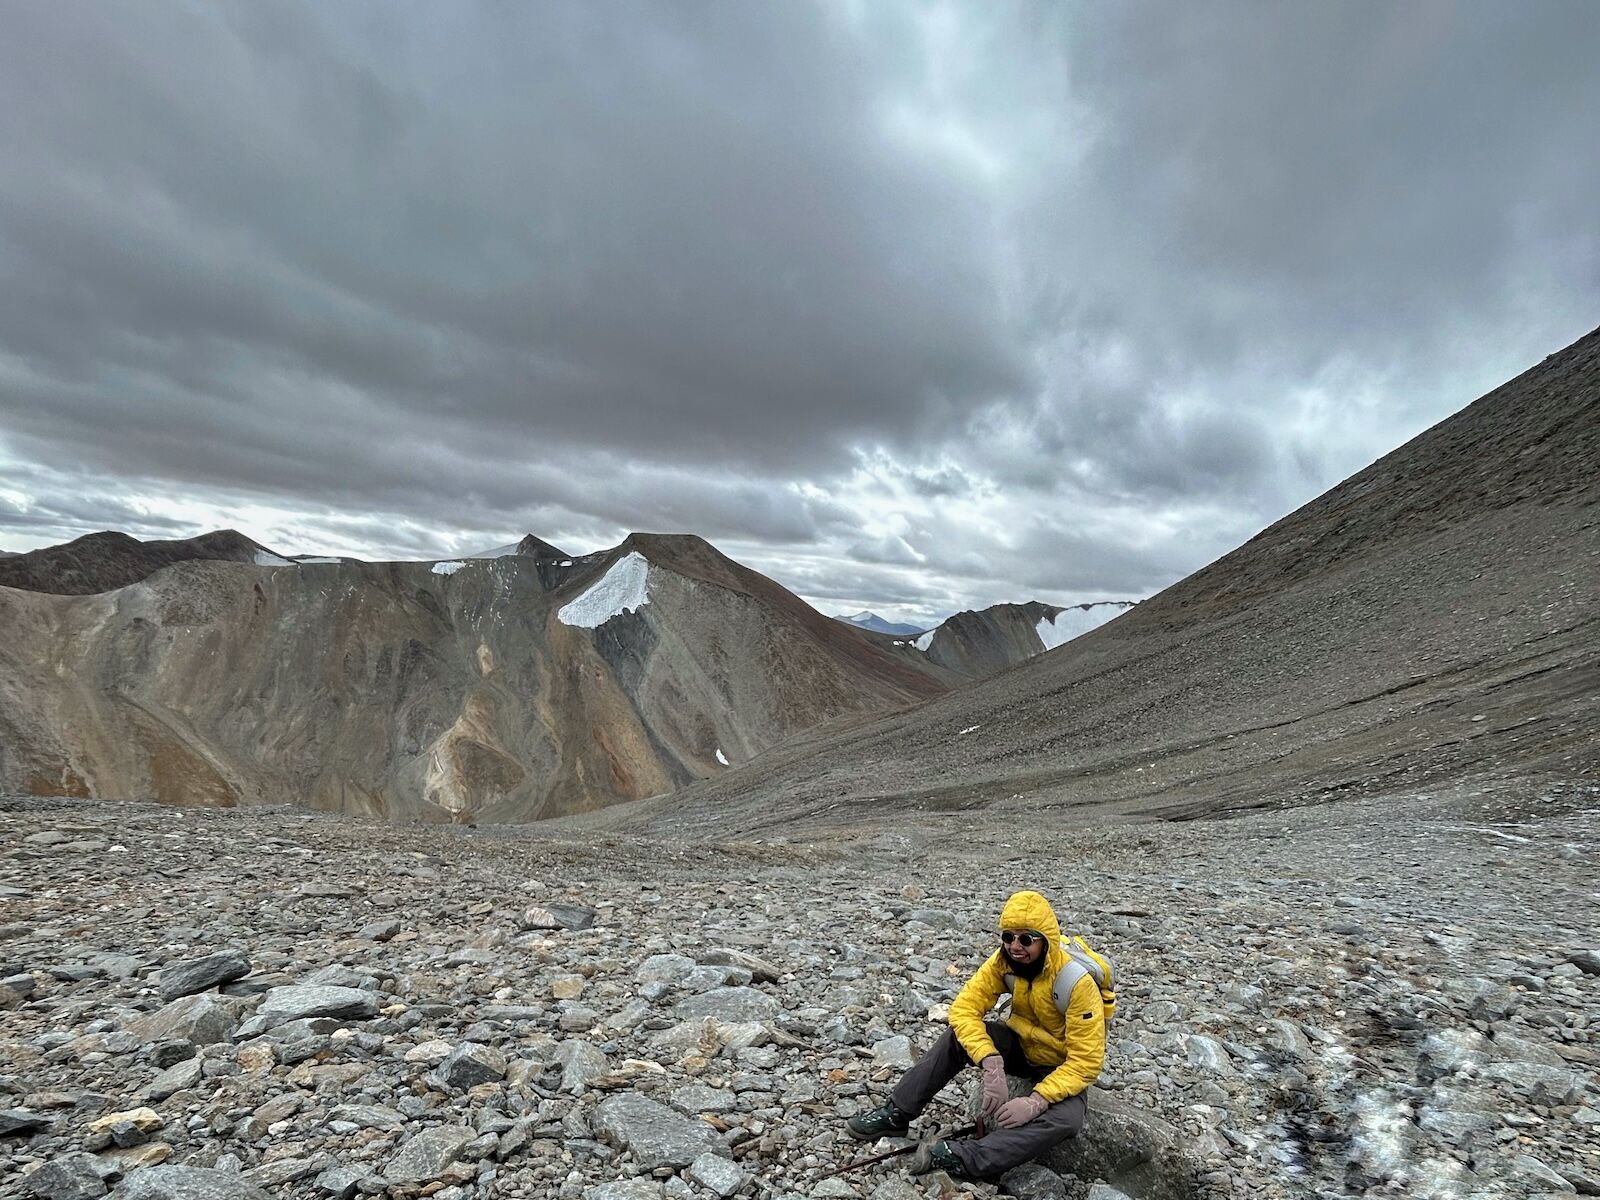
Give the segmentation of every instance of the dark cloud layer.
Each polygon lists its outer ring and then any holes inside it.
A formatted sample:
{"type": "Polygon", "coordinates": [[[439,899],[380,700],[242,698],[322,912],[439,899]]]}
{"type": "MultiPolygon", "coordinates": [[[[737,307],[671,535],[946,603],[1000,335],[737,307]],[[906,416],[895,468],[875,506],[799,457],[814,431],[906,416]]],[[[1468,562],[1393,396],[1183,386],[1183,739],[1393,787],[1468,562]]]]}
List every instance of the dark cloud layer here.
{"type": "Polygon", "coordinates": [[[0,24],[0,546],[15,550],[107,525],[158,537],[231,523],[283,548],[400,555],[459,553],[531,531],[587,549],[635,528],[696,530],[824,605],[889,607],[916,617],[1006,599],[1147,595],[1593,325],[1600,310],[1600,161],[1590,150],[1600,98],[1600,9],[1581,2],[1523,6],[1421,2],[1314,6],[541,4],[12,7],[0,24]]]}

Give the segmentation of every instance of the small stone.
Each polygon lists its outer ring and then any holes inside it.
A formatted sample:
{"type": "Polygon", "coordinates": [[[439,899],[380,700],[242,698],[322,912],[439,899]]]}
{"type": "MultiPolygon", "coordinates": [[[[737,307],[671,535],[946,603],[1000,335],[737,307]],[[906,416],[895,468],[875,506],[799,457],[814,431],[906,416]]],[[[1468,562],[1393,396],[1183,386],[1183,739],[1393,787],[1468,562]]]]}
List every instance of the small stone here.
{"type": "Polygon", "coordinates": [[[663,1195],[662,1184],[653,1180],[636,1178],[605,1183],[583,1189],[583,1200],[659,1200],[663,1195]]]}
{"type": "Polygon", "coordinates": [[[165,1126],[165,1119],[148,1107],[140,1107],[135,1109],[110,1113],[90,1122],[88,1129],[91,1134],[97,1134],[110,1132],[120,1125],[130,1126],[139,1133],[147,1135],[157,1132],[165,1126]]]}
{"type": "Polygon", "coordinates": [[[610,1065],[608,1057],[602,1051],[585,1041],[575,1039],[564,1042],[557,1050],[555,1061],[563,1068],[559,1087],[562,1092],[577,1095],[585,1091],[592,1082],[607,1073],[610,1065]]]}
{"type": "Polygon", "coordinates": [[[99,1170],[97,1161],[91,1154],[73,1153],[50,1161],[22,1178],[21,1185],[25,1194],[44,1200],[90,1200],[105,1195],[108,1190],[99,1170]]]}
{"type": "Polygon", "coordinates": [[[711,1017],[728,1022],[754,1021],[763,1022],[772,1020],[782,1010],[777,998],[752,987],[725,987],[713,989],[685,999],[675,1006],[672,1014],[681,1020],[711,1017]]]}
{"type": "Polygon", "coordinates": [[[596,1109],[592,1120],[596,1132],[618,1147],[629,1150],[644,1169],[687,1166],[703,1153],[727,1154],[726,1147],[713,1129],[703,1122],[683,1116],[656,1102],[636,1094],[624,1094],[606,1099],[596,1109]]]}
{"type": "Polygon", "coordinates": [[[1600,976],[1600,950],[1590,949],[1574,951],[1568,957],[1567,961],[1589,976],[1600,976]]]}
{"type": "Polygon", "coordinates": [[[908,1068],[914,1063],[910,1039],[904,1035],[898,1035],[875,1043],[872,1047],[873,1061],[879,1065],[902,1069],[908,1068]]]}
{"type": "Polygon", "coordinates": [[[1036,1163],[1028,1162],[1011,1169],[1002,1176],[1000,1182],[1003,1191],[1022,1200],[1066,1200],[1067,1190],[1064,1181],[1054,1172],[1036,1163]]]}
{"type": "Polygon", "coordinates": [[[255,1019],[265,1018],[277,1024],[308,1017],[330,1017],[346,1020],[363,1020],[376,1017],[378,1009],[378,997],[371,992],[351,987],[316,985],[296,985],[274,988],[267,992],[256,1012],[255,1019]]]}
{"type": "Polygon", "coordinates": [[[552,997],[558,1000],[575,1000],[583,993],[585,982],[584,976],[573,974],[557,976],[551,983],[551,991],[552,997]]]}
{"type": "Polygon", "coordinates": [[[51,1122],[49,1117],[24,1109],[0,1110],[0,1137],[30,1133],[47,1127],[51,1122]]]}
{"type": "Polygon", "coordinates": [[[693,960],[679,954],[665,953],[651,956],[643,961],[635,972],[635,979],[641,983],[659,982],[675,983],[687,976],[696,966],[693,960]]]}
{"type": "Polygon", "coordinates": [[[230,1004],[209,993],[199,993],[174,1000],[155,1012],[128,1022],[127,1031],[147,1042],[183,1041],[198,1046],[214,1045],[228,1040],[235,1026],[234,1011],[230,1004]]]}
{"type": "Polygon", "coordinates": [[[162,1101],[172,1094],[190,1088],[200,1082],[200,1058],[190,1058],[169,1067],[151,1081],[144,1092],[144,1098],[154,1101],[162,1101]]]}
{"type": "Polygon", "coordinates": [[[229,950],[163,967],[160,973],[158,983],[161,999],[168,1001],[200,992],[215,986],[241,978],[250,972],[250,962],[248,956],[236,950],[229,950]]]}
{"type": "Polygon", "coordinates": [[[386,918],[370,922],[357,930],[354,936],[359,939],[381,942],[387,942],[398,934],[402,927],[399,920],[391,918],[386,918]]]}
{"type": "Polygon", "coordinates": [[[179,1166],[152,1166],[132,1173],[124,1180],[116,1193],[116,1200],[271,1200],[269,1193],[240,1175],[218,1170],[179,1166]]]}
{"type": "Polygon", "coordinates": [[[506,1060],[499,1051],[484,1045],[469,1042],[456,1047],[428,1077],[429,1084],[443,1090],[465,1090],[478,1084],[502,1080],[506,1073],[506,1060]]]}
{"type": "Polygon", "coordinates": [[[392,1184],[426,1184],[441,1178],[449,1166],[457,1160],[463,1149],[479,1135],[473,1129],[463,1126],[438,1126],[424,1130],[406,1141],[383,1169],[383,1176],[392,1184]]]}
{"type": "Polygon", "coordinates": [[[712,1191],[720,1197],[729,1197],[739,1190],[749,1178],[748,1173],[729,1159],[714,1153],[706,1152],[696,1157],[688,1167],[687,1174],[689,1178],[712,1191]]]}
{"type": "Polygon", "coordinates": [[[337,1200],[353,1200],[364,1174],[361,1170],[347,1166],[333,1166],[322,1172],[314,1182],[320,1192],[337,1200]]]}

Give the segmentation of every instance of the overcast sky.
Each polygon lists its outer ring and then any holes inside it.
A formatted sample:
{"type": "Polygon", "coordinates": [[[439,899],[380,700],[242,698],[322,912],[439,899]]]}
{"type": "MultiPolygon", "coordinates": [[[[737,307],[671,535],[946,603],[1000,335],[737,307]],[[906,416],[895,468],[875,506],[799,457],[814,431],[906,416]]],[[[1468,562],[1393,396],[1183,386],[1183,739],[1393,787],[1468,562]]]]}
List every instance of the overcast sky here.
{"type": "Polygon", "coordinates": [[[1600,3],[1051,4],[745,3],[106,3],[15,3],[0,9],[0,549],[25,550],[107,527],[162,538],[231,525],[282,551],[416,558],[479,550],[533,532],[576,553],[615,543],[629,529],[697,532],[831,612],[865,607],[914,621],[1003,600],[1148,596],[1600,322],[1600,3]]]}

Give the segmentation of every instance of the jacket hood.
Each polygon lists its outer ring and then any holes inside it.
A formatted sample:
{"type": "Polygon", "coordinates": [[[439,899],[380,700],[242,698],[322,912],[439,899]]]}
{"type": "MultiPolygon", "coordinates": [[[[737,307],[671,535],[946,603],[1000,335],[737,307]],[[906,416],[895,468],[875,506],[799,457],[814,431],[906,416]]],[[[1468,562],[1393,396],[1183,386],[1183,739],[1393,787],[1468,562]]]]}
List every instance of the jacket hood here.
{"type": "Polygon", "coordinates": [[[1034,930],[1044,935],[1053,954],[1061,952],[1062,936],[1057,918],[1049,902],[1039,892],[1030,890],[1015,893],[1008,899],[1002,911],[998,930],[1034,930]]]}

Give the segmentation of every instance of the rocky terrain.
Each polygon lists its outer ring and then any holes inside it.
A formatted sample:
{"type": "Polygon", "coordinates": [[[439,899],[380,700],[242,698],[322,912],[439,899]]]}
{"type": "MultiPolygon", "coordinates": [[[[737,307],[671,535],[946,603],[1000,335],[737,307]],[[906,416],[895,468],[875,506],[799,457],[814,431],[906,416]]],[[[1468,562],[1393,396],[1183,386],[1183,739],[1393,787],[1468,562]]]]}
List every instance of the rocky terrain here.
{"type": "MultiPolygon", "coordinates": [[[[994,1196],[995,1185],[908,1178],[895,1162],[828,1179],[829,1172],[872,1150],[842,1136],[843,1119],[882,1098],[902,1068],[937,1034],[954,991],[990,948],[997,909],[1015,887],[1043,887],[1069,925],[1116,958],[1121,986],[1109,1056],[1083,1147],[1007,1177],[1002,1190],[1024,1196],[1157,1197],[1404,1196],[1485,1197],[1600,1193],[1600,948],[1592,862],[1600,848],[1600,790],[1511,782],[1493,789],[1421,792],[1209,823],[1084,829],[945,816],[873,836],[842,828],[808,842],[665,843],[526,827],[406,827],[271,808],[210,810],[18,797],[0,802],[0,1196],[159,1196],[692,1198],[994,1196]]],[[[959,1083],[923,1117],[925,1132],[964,1121],[959,1083]]]]}

